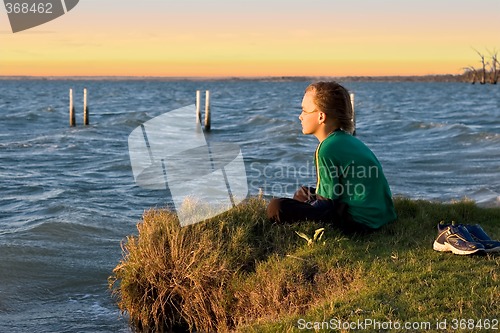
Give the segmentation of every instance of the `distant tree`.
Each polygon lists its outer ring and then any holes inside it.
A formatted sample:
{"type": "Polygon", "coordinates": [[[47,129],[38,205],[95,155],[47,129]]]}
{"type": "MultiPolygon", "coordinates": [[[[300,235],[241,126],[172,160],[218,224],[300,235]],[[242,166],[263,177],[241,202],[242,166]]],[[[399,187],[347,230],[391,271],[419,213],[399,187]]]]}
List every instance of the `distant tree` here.
{"type": "Polygon", "coordinates": [[[481,68],[476,68],[472,66],[465,67],[463,68],[464,72],[462,75],[462,79],[474,84],[478,81],[482,85],[488,83],[493,84],[497,84],[500,77],[500,63],[497,56],[498,52],[495,50],[492,52],[487,50],[491,58],[491,63],[485,60],[485,55],[477,50],[473,48],[474,51],[479,55],[481,63],[481,68]]]}
{"type": "Polygon", "coordinates": [[[486,82],[486,67],[485,58],[484,54],[482,54],[478,51],[474,49],[479,56],[480,56],[482,65],[482,68],[480,80],[480,84],[485,84],[486,82]]]}
{"type": "Polygon", "coordinates": [[[500,64],[497,57],[497,53],[496,50],[493,54],[493,52],[490,52],[491,57],[492,59],[491,64],[490,83],[493,84],[497,84],[499,76],[499,71],[497,65],[499,65],[500,67],[500,64]]]}
{"type": "Polygon", "coordinates": [[[474,67],[470,66],[468,67],[463,68],[464,70],[464,78],[465,80],[470,82],[473,84],[475,84],[478,76],[477,71],[474,67]]]}

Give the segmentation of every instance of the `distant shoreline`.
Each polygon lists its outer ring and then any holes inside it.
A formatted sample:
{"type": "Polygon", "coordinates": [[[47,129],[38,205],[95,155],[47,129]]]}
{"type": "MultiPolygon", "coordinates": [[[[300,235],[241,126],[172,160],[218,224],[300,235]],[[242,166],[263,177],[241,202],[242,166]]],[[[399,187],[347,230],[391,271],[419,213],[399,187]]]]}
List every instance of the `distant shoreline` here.
{"type": "Polygon", "coordinates": [[[252,81],[275,82],[295,82],[310,81],[333,80],[341,82],[467,82],[463,75],[444,74],[439,75],[405,76],[269,76],[247,77],[232,77],[228,76],[214,77],[192,77],[188,76],[184,77],[170,77],[148,76],[0,76],[0,80],[38,80],[55,81],[59,80],[76,81],[163,81],[167,82],[186,81],[252,81]]]}

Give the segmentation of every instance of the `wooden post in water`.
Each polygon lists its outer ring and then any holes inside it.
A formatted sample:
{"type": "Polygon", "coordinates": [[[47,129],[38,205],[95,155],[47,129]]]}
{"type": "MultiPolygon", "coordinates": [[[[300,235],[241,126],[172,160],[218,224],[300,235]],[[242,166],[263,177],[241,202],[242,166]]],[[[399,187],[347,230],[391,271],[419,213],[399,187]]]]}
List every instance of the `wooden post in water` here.
{"type": "Polygon", "coordinates": [[[75,111],[73,101],[73,89],[69,89],[69,119],[70,127],[72,127],[76,126],[75,117],[75,111]]]}
{"type": "Polygon", "coordinates": [[[84,111],[83,117],[83,121],[84,125],[89,125],[89,113],[87,101],[87,88],[84,88],[84,102],[83,113],[84,111]]]}
{"type": "Polygon", "coordinates": [[[201,118],[200,105],[201,95],[200,90],[197,90],[196,93],[196,122],[197,124],[201,124],[201,118]]]}
{"type": "Polygon", "coordinates": [[[210,106],[210,94],[209,90],[206,91],[205,110],[205,129],[206,131],[210,131],[211,127],[211,123],[210,106]]]}
{"type": "Polygon", "coordinates": [[[355,97],[354,93],[351,93],[350,95],[350,99],[352,107],[352,114],[353,130],[353,134],[355,137],[356,133],[356,118],[354,102],[355,101],[355,97]]]}

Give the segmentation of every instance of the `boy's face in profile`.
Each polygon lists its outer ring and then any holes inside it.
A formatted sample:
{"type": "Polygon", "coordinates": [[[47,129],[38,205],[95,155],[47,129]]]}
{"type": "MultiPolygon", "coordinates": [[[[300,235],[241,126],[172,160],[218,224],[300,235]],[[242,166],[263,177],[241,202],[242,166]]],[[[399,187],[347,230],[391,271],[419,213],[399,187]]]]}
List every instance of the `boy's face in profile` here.
{"type": "Polygon", "coordinates": [[[308,90],[304,95],[302,102],[302,111],[299,117],[300,122],[301,120],[302,130],[303,134],[315,134],[319,127],[320,122],[318,117],[319,113],[314,102],[315,90],[308,90]]]}

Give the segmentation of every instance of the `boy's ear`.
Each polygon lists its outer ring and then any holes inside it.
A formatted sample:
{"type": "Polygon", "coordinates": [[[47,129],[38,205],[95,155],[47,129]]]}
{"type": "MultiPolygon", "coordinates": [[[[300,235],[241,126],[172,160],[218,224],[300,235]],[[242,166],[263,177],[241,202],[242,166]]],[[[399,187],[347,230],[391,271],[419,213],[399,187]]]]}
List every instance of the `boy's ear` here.
{"type": "Polygon", "coordinates": [[[326,120],[326,114],[322,112],[317,113],[319,114],[318,117],[318,121],[320,124],[325,122],[326,120]]]}

